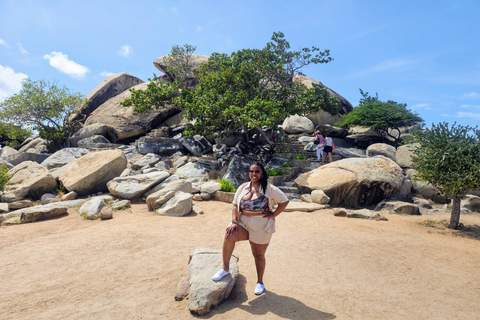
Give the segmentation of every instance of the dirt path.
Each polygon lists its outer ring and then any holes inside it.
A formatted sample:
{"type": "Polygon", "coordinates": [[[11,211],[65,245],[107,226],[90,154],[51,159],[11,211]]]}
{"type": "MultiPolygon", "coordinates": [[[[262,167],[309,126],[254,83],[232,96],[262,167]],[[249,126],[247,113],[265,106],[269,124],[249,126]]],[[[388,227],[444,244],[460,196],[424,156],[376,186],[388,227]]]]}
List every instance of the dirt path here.
{"type": "MultiPolygon", "coordinates": [[[[267,252],[266,293],[258,297],[253,294],[256,277],[254,264],[248,243],[240,243],[236,249],[240,256],[240,277],[229,299],[202,318],[211,319],[480,319],[480,240],[453,235],[418,223],[427,220],[438,221],[449,216],[423,216],[419,217],[387,215],[387,222],[333,217],[331,209],[310,213],[298,212],[284,213],[277,218],[277,231],[267,252]]],[[[205,211],[204,215],[181,217],[161,217],[148,212],[144,204],[134,205],[131,211],[114,212],[114,219],[106,221],[84,221],[71,209],[68,216],[53,220],[0,228],[0,319],[195,319],[188,311],[188,301],[176,302],[174,298],[178,281],[187,275],[188,254],[196,247],[221,248],[223,231],[229,220],[230,204],[211,201],[196,203],[205,211]]],[[[480,225],[480,215],[462,215],[462,222],[467,225],[480,225]]]]}

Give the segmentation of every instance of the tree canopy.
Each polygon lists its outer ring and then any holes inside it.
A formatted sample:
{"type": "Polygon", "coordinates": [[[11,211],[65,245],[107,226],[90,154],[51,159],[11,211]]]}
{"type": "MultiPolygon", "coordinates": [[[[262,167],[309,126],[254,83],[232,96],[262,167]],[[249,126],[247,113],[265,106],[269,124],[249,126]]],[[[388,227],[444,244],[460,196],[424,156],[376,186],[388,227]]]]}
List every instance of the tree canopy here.
{"type": "Polygon", "coordinates": [[[70,116],[83,101],[83,96],[79,93],[71,93],[69,89],[65,86],[59,87],[56,82],[51,83],[43,80],[34,81],[27,79],[22,82],[22,90],[0,103],[0,116],[5,122],[22,127],[30,125],[35,129],[39,130],[41,136],[52,144],[62,144],[74,132],[76,123],[69,120],[70,116]]]}
{"type": "Polygon", "coordinates": [[[360,89],[362,97],[359,102],[359,106],[355,107],[351,112],[343,116],[343,120],[335,124],[336,126],[353,125],[358,125],[367,127],[373,130],[380,136],[386,135],[392,138],[395,142],[399,142],[401,138],[401,134],[400,127],[409,126],[423,122],[423,119],[406,108],[406,104],[399,103],[389,100],[385,102],[378,100],[378,94],[374,97],[368,95],[368,92],[364,92],[360,89]],[[397,131],[396,135],[392,132],[397,131]]]}
{"type": "MultiPolygon", "coordinates": [[[[271,41],[262,49],[243,49],[231,54],[213,53],[207,63],[202,64],[199,69],[193,71],[197,81],[196,87],[189,89],[176,77],[172,84],[152,80],[145,91],[132,90],[132,97],[124,101],[123,106],[134,106],[137,111],[142,111],[152,107],[163,107],[170,105],[186,110],[187,120],[195,120],[195,124],[187,134],[215,135],[223,135],[225,131],[242,130],[243,132],[255,128],[262,134],[261,127],[277,128],[278,124],[287,117],[294,114],[304,115],[322,109],[333,114],[338,113],[338,100],[330,95],[324,86],[315,84],[309,89],[303,84],[293,80],[301,68],[311,64],[326,63],[330,62],[329,50],[321,51],[317,47],[305,48],[298,51],[290,51],[290,45],[284,38],[283,32],[273,33],[271,41]]],[[[169,58],[175,61],[185,61],[195,48],[187,45],[183,49],[177,46],[173,48],[169,58]]],[[[187,63],[179,63],[174,67],[181,70],[188,70],[187,63]]]]}
{"type": "Polygon", "coordinates": [[[475,127],[457,125],[455,122],[450,128],[448,123],[441,123],[437,125],[433,124],[431,128],[422,128],[412,133],[413,141],[419,143],[420,146],[415,150],[412,159],[414,169],[418,172],[416,176],[420,180],[428,181],[445,195],[453,199],[453,203],[451,215],[451,219],[449,227],[454,228],[459,227],[460,207],[460,196],[469,190],[480,188],[480,131],[475,127]]]}
{"type": "Polygon", "coordinates": [[[23,127],[7,123],[0,121],[0,147],[8,146],[14,148],[20,145],[24,140],[30,136],[32,132],[27,128],[23,128],[23,127]]]}

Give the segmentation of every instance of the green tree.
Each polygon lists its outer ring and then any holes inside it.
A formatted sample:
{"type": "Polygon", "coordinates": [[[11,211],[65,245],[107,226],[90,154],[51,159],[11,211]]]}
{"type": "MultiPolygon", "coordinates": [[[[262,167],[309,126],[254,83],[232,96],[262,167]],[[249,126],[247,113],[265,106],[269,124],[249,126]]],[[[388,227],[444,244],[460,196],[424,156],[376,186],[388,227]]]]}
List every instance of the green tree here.
{"type": "Polygon", "coordinates": [[[17,147],[27,138],[32,134],[31,130],[22,128],[21,126],[11,125],[13,124],[5,123],[0,121],[0,147],[9,146],[13,148],[17,147]]]}
{"type": "MultiPolygon", "coordinates": [[[[327,63],[333,59],[329,55],[329,50],[322,51],[315,47],[302,49],[298,51],[289,51],[290,45],[284,38],[283,32],[273,33],[272,40],[262,49],[243,49],[230,54],[213,53],[207,63],[202,64],[194,73],[197,80],[197,86],[191,90],[175,80],[172,85],[153,80],[144,92],[134,90],[131,98],[124,101],[123,106],[134,106],[137,111],[142,111],[152,107],[163,107],[170,105],[186,110],[186,118],[196,122],[187,134],[195,134],[221,136],[226,132],[241,129],[245,134],[250,129],[256,129],[263,135],[262,126],[274,129],[287,117],[294,114],[304,115],[316,111],[321,108],[333,114],[338,113],[338,100],[330,96],[324,86],[315,84],[310,89],[293,79],[300,69],[310,64],[327,63]]],[[[177,45],[171,53],[172,58],[193,53],[192,47],[185,47],[180,51],[177,45]]]]}
{"type": "Polygon", "coordinates": [[[22,82],[22,90],[0,103],[0,117],[6,122],[14,125],[21,126],[31,125],[40,132],[41,136],[53,145],[60,148],[76,129],[79,121],[73,122],[69,120],[71,114],[83,103],[83,96],[79,93],[71,93],[67,87],[58,87],[56,82],[52,83],[42,80],[34,81],[27,79],[22,82]]]}
{"type": "Polygon", "coordinates": [[[432,124],[432,128],[422,128],[412,133],[413,142],[417,142],[421,145],[414,152],[412,157],[413,167],[417,172],[416,178],[430,183],[445,195],[453,199],[452,204],[451,215],[449,227],[455,229],[459,227],[461,196],[468,190],[480,188],[480,131],[475,127],[464,126],[454,123],[451,127],[446,123],[441,123],[437,125],[432,124]]]}
{"type": "Polygon", "coordinates": [[[10,178],[10,177],[8,174],[9,169],[8,168],[6,165],[2,164],[0,166],[0,191],[2,191],[4,190],[4,186],[9,182],[10,178]]]}
{"type": "Polygon", "coordinates": [[[386,102],[380,101],[377,95],[374,97],[368,95],[368,92],[364,92],[360,89],[362,97],[359,102],[359,106],[355,107],[351,112],[343,116],[343,120],[335,124],[337,126],[343,126],[358,125],[370,128],[376,132],[379,136],[383,137],[386,135],[393,139],[397,143],[400,141],[401,137],[400,127],[409,126],[423,122],[423,119],[406,108],[406,104],[399,103],[390,100],[386,102]]]}

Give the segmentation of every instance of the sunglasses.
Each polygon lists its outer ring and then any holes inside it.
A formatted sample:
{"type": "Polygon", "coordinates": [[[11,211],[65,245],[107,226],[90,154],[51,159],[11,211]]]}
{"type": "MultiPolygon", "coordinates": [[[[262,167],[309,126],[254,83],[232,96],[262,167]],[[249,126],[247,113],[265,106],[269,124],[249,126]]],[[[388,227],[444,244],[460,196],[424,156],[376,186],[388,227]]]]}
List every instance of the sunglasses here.
{"type": "Polygon", "coordinates": [[[258,174],[262,172],[259,170],[249,170],[250,173],[254,173],[258,174]]]}

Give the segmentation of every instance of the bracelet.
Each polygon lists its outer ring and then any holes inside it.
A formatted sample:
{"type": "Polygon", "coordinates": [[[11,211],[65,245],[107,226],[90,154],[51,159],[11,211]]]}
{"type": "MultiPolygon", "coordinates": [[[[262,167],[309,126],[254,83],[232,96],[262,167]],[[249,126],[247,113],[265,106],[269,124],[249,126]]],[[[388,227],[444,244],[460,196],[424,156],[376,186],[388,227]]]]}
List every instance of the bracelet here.
{"type": "Polygon", "coordinates": [[[236,224],[238,224],[236,220],[232,220],[231,223],[236,224]]]}

